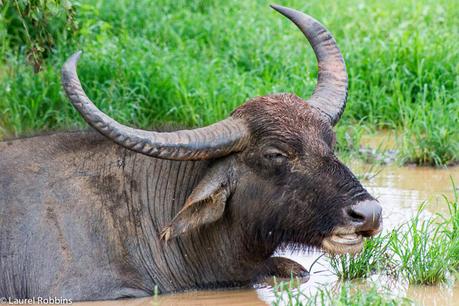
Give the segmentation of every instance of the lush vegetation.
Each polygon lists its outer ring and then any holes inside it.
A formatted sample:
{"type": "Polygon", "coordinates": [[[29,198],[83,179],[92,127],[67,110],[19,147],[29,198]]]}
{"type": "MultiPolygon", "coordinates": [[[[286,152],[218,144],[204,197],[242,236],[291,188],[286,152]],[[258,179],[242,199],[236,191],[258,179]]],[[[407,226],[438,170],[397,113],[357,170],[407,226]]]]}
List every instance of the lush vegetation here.
{"type": "Polygon", "coordinates": [[[327,288],[320,288],[315,293],[308,295],[301,291],[299,287],[299,283],[293,279],[288,282],[283,282],[277,283],[273,289],[275,295],[274,306],[286,305],[289,306],[314,306],[318,305],[329,306],[401,306],[416,305],[409,299],[395,296],[387,289],[379,289],[375,286],[371,286],[366,288],[360,288],[349,282],[342,283],[340,287],[335,289],[327,288]]]}
{"type": "Polygon", "coordinates": [[[377,236],[373,239],[365,240],[363,251],[357,255],[359,256],[353,256],[348,254],[344,255],[337,255],[329,258],[332,270],[341,280],[349,280],[369,277],[371,274],[384,272],[385,273],[391,273],[394,266],[391,259],[388,255],[387,252],[390,243],[389,234],[377,236]]]}
{"type": "Polygon", "coordinates": [[[342,255],[329,258],[332,269],[342,280],[349,280],[368,277],[372,274],[384,273],[394,277],[404,277],[410,284],[437,285],[454,281],[450,277],[459,271],[459,208],[458,193],[456,192],[453,200],[444,199],[450,213],[426,217],[422,217],[422,212],[425,206],[421,206],[417,215],[408,222],[386,234],[366,241],[362,252],[356,256],[342,255]]]}
{"type": "MultiPolygon", "coordinates": [[[[214,1],[210,0],[176,1],[101,1],[78,0],[72,1],[0,0],[0,137],[33,133],[38,130],[65,129],[85,126],[66,100],[60,86],[60,68],[67,57],[78,49],[85,50],[78,71],[88,92],[101,108],[124,123],[145,127],[159,121],[173,121],[188,125],[204,125],[221,119],[250,97],[276,92],[293,92],[307,98],[315,86],[317,71],[314,55],[296,28],[269,7],[265,1],[214,1]]],[[[453,163],[459,161],[459,78],[459,7],[451,0],[397,1],[306,1],[292,0],[279,2],[309,13],[320,20],[333,32],[345,57],[350,77],[349,104],[338,129],[341,152],[358,149],[359,135],[364,131],[381,128],[401,130],[399,144],[401,161],[435,165],[453,163]]]]}
{"type": "Polygon", "coordinates": [[[73,34],[77,29],[77,25],[74,18],[75,12],[74,8],[70,2],[57,0],[49,1],[36,1],[12,0],[4,3],[0,2],[2,5],[3,37],[4,47],[8,47],[14,50],[20,50],[22,56],[24,56],[33,67],[35,72],[40,71],[43,62],[56,48],[58,43],[64,43],[70,40],[73,34]]]}

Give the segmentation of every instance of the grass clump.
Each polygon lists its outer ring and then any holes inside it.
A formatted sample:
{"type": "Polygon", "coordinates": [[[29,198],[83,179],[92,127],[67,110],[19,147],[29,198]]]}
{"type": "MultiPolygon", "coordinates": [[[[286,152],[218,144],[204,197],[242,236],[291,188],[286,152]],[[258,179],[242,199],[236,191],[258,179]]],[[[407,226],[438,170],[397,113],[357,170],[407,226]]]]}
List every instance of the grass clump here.
{"type": "Polygon", "coordinates": [[[330,256],[329,261],[332,271],[342,280],[349,280],[369,277],[372,274],[384,272],[386,273],[392,268],[392,263],[390,258],[387,253],[387,249],[390,242],[387,235],[380,235],[370,239],[365,240],[362,252],[357,255],[351,255],[347,254],[330,256]]]}
{"type": "MultiPolygon", "coordinates": [[[[459,142],[458,136],[459,116],[452,114],[458,114],[459,96],[457,97],[455,102],[449,103],[445,101],[445,93],[439,92],[437,97],[431,102],[432,109],[428,111],[423,107],[417,107],[409,110],[406,105],[404,110],[401,108],[405,118],[402,126],[404,133],[398,140],[400,147],[400,155],[402,163],[415,163],[421,165],[451,165],[458,162],[459,142]]],[[[425,105],[426,102],[420,101],[425,105]]]]}
{"type": "MultiPolygon", "coordinates": [[[[458,194],[455,190],[453,201],[445,197],[445,203],[448,208],[448,215],[440,214],[426,218],[420,216],[426,205],[422,205],[417,214],[405,224],[387,234],[365,241],[364,247],[361,253],[356,255],[337,255],[329,258],[331,269],[338,277],[344,280],[350,280],[368,277],[373,274],[384,274],[394,277],[401,277],[407,280],[410,284],[423,285],[435,285],[452,282],[452,276],[459,271],[459,213],[458,194]]],[[[453,190],[457,189],[453,183],[453,190]]]]}
{"type": "Polygon", "coordinates": [[[445,200],[447,204],[449,213],[446,218],[442,218],[444,222],[444,232],[447,236],[451,243],[450,252],[451,259],[455,268],[455,272],[459,277],[459,193],[457,188],[453,180],[451,179],[454,192],[453,199],[452,201],[445,197],[445,200]]]}
{"type": "Polygon", "coordinates": [[[316,292],[309,295],[303,293],[293,279],[289,282],[283,282],[276,284],[274,291],[276,299],[273,303],[274,306],[286,305],[291,306],[311,306],[315,305],[332,306],[385,306],[414,305],[414,303],[409,299],[397,297],[392,295],[389,290],[383,289],[378,289],[373,285],[366,287],[357,286],[349,282],[344,282],[339,289],[335,289],[321,288],[316,292]]]}
{"type": "Polygon", "coordinates": [[[311,306],[315,305],[340,306],[400,306],[415,305],[410,299],[392,296],[389,290],[378,290],[374,285],[369,288],[361,288],[353,286],[348,283],[344,283],[338,293],[326,289],[319,290],[305,305],[311,306]]]}
{"type": "Polygon", "coordinates": [[[292,277],[288,282],[284,281],[278,282],[276,278],[277,277],[273,277],[274,283],[273,291],[275,296],[275,300],[272,304],[273,306],[288,305],[296,305],[300,306],[303,305],[303,301],[305,297],[304,293],[300,289],[300,281],[297,279],[292,277]]]}
{"type": "Polygon", "coordinates": [[[392,231],[390,239],[391,250],[395,255],[398,261],[402,275],[408,280],[410,284],[423,285],[435,285],[448,282],[451,270],[453,269],[454,263],[451,252],[450,240],[442,231],[438,223],[432,218],[421,220],[418,214],[414,219],[399,230],[392,231]]]}

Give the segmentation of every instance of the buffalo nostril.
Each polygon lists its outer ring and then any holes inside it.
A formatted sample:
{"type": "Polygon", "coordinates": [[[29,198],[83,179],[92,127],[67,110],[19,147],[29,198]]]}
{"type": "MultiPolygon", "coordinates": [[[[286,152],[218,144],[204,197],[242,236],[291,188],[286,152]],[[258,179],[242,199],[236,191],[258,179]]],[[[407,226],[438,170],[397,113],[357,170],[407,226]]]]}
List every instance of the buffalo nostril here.
{"type": "Polygon", "coordinates": [[[347,212],[348,216],[353,220],[351,221],[358,222],[364,222],[365,220],[365,216],[364,216],[353,209],[351,208],[347,210],[347,212]]]}
{"type": "Polygon", "coordinates": [[[357,203],[346,209],[346,213],[351,221],[357,225],[357,230],[360,231],[369,231],[369,232],[378,230],[380,228],[381,222],[382,208],[377,201],[373,200],[368,200],[357,203]]]}

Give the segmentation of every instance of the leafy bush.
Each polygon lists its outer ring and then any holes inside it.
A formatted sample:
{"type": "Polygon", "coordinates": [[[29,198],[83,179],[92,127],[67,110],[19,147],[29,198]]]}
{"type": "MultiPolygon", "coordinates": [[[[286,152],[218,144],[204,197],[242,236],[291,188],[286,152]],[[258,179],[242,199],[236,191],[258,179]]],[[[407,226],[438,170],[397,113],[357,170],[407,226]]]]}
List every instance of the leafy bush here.
{"type": "Polygon", "coordinates": [[[40,70],[44,59],[48,57],[58,43],[66,43],[77,30],[78,26],[75,17],[75,5],[67,0],[0,0],[0,5],[3,6],[2,11],[2,17],[7,36],[5,40],[9,43],[9,47],[18,50],[26,56],[29,62],[33,64],[36,73],[40,70]]]}

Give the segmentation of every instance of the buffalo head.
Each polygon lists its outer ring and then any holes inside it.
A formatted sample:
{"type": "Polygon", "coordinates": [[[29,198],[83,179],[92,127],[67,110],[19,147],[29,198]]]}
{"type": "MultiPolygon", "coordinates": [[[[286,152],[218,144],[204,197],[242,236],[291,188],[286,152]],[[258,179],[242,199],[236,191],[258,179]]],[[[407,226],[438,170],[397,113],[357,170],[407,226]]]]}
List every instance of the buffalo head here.
{"type": "Polygon", "coordinates": [[[72,103],[88,123],[101,133],[123,147],[156,158],[175,160],[213,160],[211,167],[194,189],[181,210],[162,233],[162,238],[168,240],[207,224],[211,224],[225,215],[247,231],[247,239],[270,245],[293,243],[323,248],[332,253],[353,253],[362,249],[363,236],[371,236],[380,231],[382,209],[378,203],[363,187],[347,167],[340,162],[334,154],[335,135],[332,129],[339,119],[345,107],[348,81],[345,65],[339,49],[330,33],[316,20],[300,12],[280,6],[272,7],[294,22],[311,44],[318,60],[319,74],[316,88],[312,96],[306,101],[292,94],[275,94],[252,99],[235,110],[229,118],[207,127],[171,132],[159,132],[140,130],[122,125],[100,111],[89,99],[82,88],[76,72],[76,64],[81,52],[72,56],[65,64],[63,70],[63,82],[65,90],[72,103]]]}

